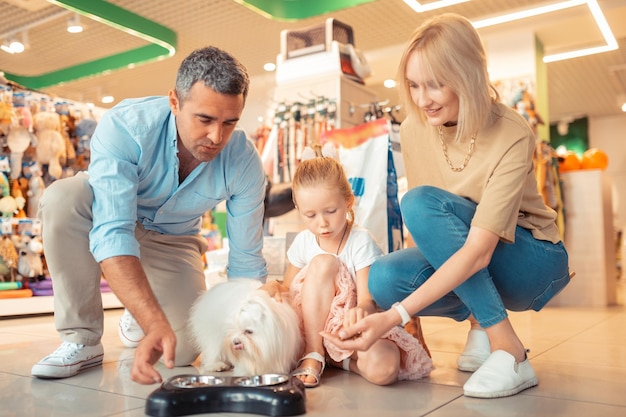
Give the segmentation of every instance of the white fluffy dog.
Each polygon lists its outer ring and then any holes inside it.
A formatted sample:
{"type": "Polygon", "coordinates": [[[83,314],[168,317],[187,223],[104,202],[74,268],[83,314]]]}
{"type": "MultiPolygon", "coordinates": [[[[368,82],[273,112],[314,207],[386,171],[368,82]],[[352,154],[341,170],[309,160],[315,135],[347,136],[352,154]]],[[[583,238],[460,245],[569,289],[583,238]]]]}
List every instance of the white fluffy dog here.
{"type": "Polygon", "coordinates": [[[192,339],[201,353],[201,372],[233,370],[233,376],[248,376],[274,373],[289,374],[301,352],[303,342],[296,313],[287,302],[278,302],[265,291],[258,289],[260,283],[254,280],[240,279],[214,285],[199,297],[192,307],[190,318],[190,327],[192,339]]]}

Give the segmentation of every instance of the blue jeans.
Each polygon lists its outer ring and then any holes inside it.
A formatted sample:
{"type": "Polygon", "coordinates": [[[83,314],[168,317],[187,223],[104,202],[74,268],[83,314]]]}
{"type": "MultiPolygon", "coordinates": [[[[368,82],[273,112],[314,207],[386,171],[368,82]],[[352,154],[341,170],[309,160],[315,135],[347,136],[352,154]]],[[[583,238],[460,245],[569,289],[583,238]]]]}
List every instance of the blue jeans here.
{"type": "MultiPolygon", "coordinates": [[[[458,321],[466,320],[471,313],[483,327],[489,327],[507,318],[507,311],[539,310],[569,283],[568,255],[562,242],[556,244],[535,239],[529,230],[516,226],[515,243],[498,242],[489,266],[477,272],[454,290],[421,311],[416,315],[448,317],[458,321]]],[[[407,192],[400,203],[405,224],[417,246],[390,253],[377,260],[371,267],[369,275],[369,289],[376,303],[383,309],[388,309],[394,302],[403,300],[418,288],[450,257],[465,244],[476,208],[476,203],[432,186],[421,186],[407,192]]]]}

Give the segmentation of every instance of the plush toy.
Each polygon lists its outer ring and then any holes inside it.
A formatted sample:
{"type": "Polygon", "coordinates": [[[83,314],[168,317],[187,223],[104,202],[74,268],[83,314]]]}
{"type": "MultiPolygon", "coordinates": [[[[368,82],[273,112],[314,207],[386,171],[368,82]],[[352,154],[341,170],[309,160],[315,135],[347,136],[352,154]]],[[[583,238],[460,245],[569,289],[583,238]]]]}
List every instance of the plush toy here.
{"type": "Polygon", "coordinates": [[[25,93],[13,93],[13,119],[7,134],[6,143],[11,152],[10,163],[11,168],[10,170],[12,179],[16,179],[20,177],[22,168],[22,163],[23,155],[26,150],[33,142],[33,138],[31,134],[33,126],[32,114],[29,108],[25,106],[25,93]]]}
{"type": "Polygon", "coordinates": [[[7,136],[12,125],[16,124],[16,117],[13,106],[13,93],[10,87],[0,85],[0,132],[3,136],[7,136]]]}
{"type": "Polygon", "coordinates": [[[83,118],[76,124],[75,129],[75,134],[78,139],[77,151],[79,154],[88,153],[90,148],[90,141],[93,134],[97,125],[97,121],[92,118],[83,118]]]}
{"type": "Polygon", "coordinates": [[[76,151],[77,155],[76,168],[78,170],[87,170],[90,160],[90,142],[98,122],[90,115],[89,117],[81,119],[76,123],[75,129],[75,133],[77,141],[77,146],[76,151]]]}
{"type": "Polygon", "coordinates": [[[37,162],[42,166],[47,165],[49,175],[58,180],[62,175],[61,158],[66,156],[65,141],[61,133],[61,123],[59,115],[55,112],[50,112],[44,111],[34,114],[34,126],[37,139],[36,158],[37,162]]]}
{"type": "Polygon", "coordinates": [[[1,217],[6,218],[12,218],[18,211],[19,207],[14,197],[9,195],[4,197],[0,198],[0,213],[1,217]]]}
{"type": "Polygon", "coordinates": [[[10,172],[10,176],[12,179],[16,179],[20,177],[22,173],[22,162],[24,153],[29,146],[33,143],[33,138],[28,129],[19,124],[11,127],[7,139],[7,145],[11,151],[10,164],[11,167],[10,172]]]}
{"type": "MultiPolygon", "coordinates": [[[[19,205],[15,198],[11,194],[11,186],[9,181],[4,173],[0,171],[0,192],[2,196],[0,199],[0,216],[4,218],[11,218],[18,213],[19,209],[19,205]]],[[[22,204],[23,209],[24,204],[22,204]]]]}
{"type": "Polygon", "coordinates": [[[521,115],[526,119],[535,133],[537,132],[537,126],[545,124],[543,120],[536,110],[535,102],[533,96],[528,90],[528,86],[523,83],[520,83],[520,88],[514,95],[511,101],[511,106],[521,115]]]}
{"type": "Polygon", "coordinates": [[[2,197],[10,196],[11,192],[10,183],[4,172],[0,170],[0,193],[2,197]]]}
{"type": "Polygon", "coordinates": [[[14,245],[18,248],[18,256],[17,273],[24,281],[37,280],[41,280],[44,278],[43,255],[43,245],[40,237],[36,236],[17,236],[15,235],[12,237],[14,245]]]}
{"type": "Polygon", "coordinates": [[[16,269],[18,262],[18,254],[15,246],[11,239],[5,234],[0,240],[0,281],[7,282],[13,282],[16,278],[16,269]]]}
{"type": "Polygon", "coordinates": [[[14,214],[14,217],[19,218],[26,218],[26,213],[24,209],[26,202],[26,200],[20,187],[20,182],[16,179],[17,180],[12,180],[11,187],[11,195],[15,200],[17,206],[17,210],[14,214]]]}
{"type": "Polygon", "coordinates": [[[32,218],[36,218],[38,210],[39,202],[41,196],[45,188],[45,184],[42,178],[42,174],[41,169],[38,164],[35,164],[30,167],[31,176],[28,182],[28,186],[27,197],[28,195],[27,213],[28,217],[32,218]]]}
{"type": "Polygon", "coordinates": [[[76,121],[74,116],[70,113],[70,105],[66,102],[60,102],[55,104],[55,112],[59,115],[61,123],[61,133],[64,139],[66,152],[61,158],[61,165],[66,166],[73,166],[76,161],[76,151],[71,139],[74,138],[76,121]]]}

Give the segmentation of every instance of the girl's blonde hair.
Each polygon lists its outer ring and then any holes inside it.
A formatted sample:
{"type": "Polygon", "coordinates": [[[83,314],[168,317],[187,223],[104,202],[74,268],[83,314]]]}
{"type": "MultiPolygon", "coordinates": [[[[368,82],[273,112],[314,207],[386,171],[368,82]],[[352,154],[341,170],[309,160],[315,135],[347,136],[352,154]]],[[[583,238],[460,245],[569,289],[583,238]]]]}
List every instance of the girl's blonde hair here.
{"type": "Polygon", "coordinates": [[[485,49],[478,33],[468,19],[453,13],[446,13],[434,17],[422,24],[413,34],[402,56],[397,73],[397,82],[400,98],[407,110],[408,115],[426,123],[426,116],[413,102],[406,75],[407,62],[412,54],[418,54],[426,72],[425,77],[438,85],[449,87],[459,98],[458,124],[456,140],[466,137],[470,137],[481,129],[488,120],[492,103],[500,101],[499,94],[489,79],[485,49]]]}
{"type": "Polygon", "coordinates": [[[339,161],[333,157],[321,155],[321,145],[313,145],[312,148],[315,153],[315,157],[301,161],[296,170],[292,182],[292,191],[294,204],[297,206],[296,193],[299,189],[305,188],[324,187],[337,190],[344,199],[350,203],[348,209],[348,227],[352,226],[355,218],[353,206],[354,197],[351,186],[346,175],[343,167],[339,161]]]}

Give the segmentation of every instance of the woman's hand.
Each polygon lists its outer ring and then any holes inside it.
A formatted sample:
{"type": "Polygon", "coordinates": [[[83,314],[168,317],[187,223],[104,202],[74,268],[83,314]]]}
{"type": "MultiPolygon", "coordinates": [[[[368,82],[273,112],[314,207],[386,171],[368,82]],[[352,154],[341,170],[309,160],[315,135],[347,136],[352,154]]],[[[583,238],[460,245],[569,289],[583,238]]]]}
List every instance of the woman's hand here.
{"type": "Polygon", "coordinates": [[[397,312],[392,309],[384,312],[372,314],[361,318],[353,324],[342,328],[336,333],[333,334],[323,331],[319,333],[341,349],[349,350],[366,351],[370,347],[391,329],[400,323],[400,318],[397,312]]]}

